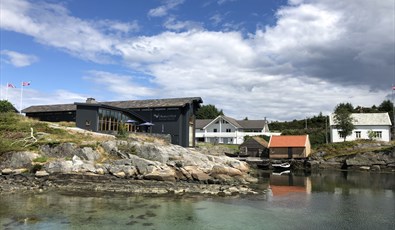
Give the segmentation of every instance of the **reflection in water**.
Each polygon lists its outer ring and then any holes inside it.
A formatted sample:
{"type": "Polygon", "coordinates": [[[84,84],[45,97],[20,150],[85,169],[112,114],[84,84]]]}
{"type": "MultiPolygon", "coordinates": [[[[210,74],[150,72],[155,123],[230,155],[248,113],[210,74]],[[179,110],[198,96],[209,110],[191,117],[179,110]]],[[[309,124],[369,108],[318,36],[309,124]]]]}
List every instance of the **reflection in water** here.
{"type": "Polygon", "coordinates": [[[381,174],[350,172],[327,172],[307,175],[293,172],[281,175],[273,175],[269,172],[260,172],[258,187],[265,191],[271,185],[273,196],[267,196],[270,191],[263,195],[244,197],[220,197],[180,196],[152,197],[116,194],[80,193],[65,193],[53,192],[21,194],[0,195],[0,229],[161,229],[168,230],[186,229],[190,230],[199,229],[349,229],[394,229],[395,204],[394,174],[381,174]]]}
{"type": "Polygon", "coordinates": [[[303,193],[310,194],[312,189],[311,181],[310,177],[299,177],[295,176],[291,173],[286,174],[279,175],[273,174],[270,177],[270,183],[269,190],[270,188],[273,195],[274,196],[280,196],[287,195],[291,193],[303,193]]]}

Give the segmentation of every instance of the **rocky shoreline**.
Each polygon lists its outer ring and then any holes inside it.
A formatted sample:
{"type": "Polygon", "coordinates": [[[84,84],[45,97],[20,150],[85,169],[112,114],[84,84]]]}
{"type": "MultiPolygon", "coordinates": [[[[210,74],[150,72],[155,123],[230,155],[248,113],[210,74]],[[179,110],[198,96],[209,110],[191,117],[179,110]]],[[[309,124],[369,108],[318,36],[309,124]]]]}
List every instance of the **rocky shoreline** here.
{"type": "Polygon", "coordinates": [[[57,189],[75,191],[110,191],[143,194],[178,194],[193,193],[219,195],[246,194],[253,194],[257,193],[247,185],[257,183],[257,179],[249,175],[250,169],[249,164],[224,156],[215,156],[203,154],[194,149],[189,149],[158,141],[144,142],[133,140],[111,140],[98,143],[93,147],[82,147],[72,143],[63,143],[55,145],[44,145],[40,147],[39,153],[25,151],[8,153],[1,155],[0,164],[0,193],[28,190],[36,190],[57,189]]]}
{"type": "Polygon", "coordinates": [[[153,181],[154,180],[138,180],[118,178],[108,175],[94,175],[72,174],[57,174],[41,177],[37,177],[32,174],[10,174],[10,175],[0,175],[0,193],[28,192],[59,191],[98,193],[104,192],[146,195],[176,195],[195,194],[206,195],[227,196],[245,194],[243,195],[259,194],[247,185],[235,184],[208,184],[185,182],[153,181]]]}
{"type": "MultiPolygon", "coordinates": [[[[12,152],[0,155],[0,193],[9,193],[23,191],[38,191],[55,190],[97,192],[119,192],[131,194],[201,194],[225,196],[239,194],[256,194],[263,193],[262,189],[255,190],[254,186],[259,180],[251,175],[250,164],[222,155],[212,155],[201,152],[197,149],[185,148],[163,142],[157,139],[147,142],[132,140],[109,140],[101,142],[87,142],[83,147],[72,143],[64,143],[40,146],[39,152],[12,152]]],[[[289,162],[292,170],[314,171],[325,170],[358,170],[380,172],[395,172],[395,156],[394,151],[380,152],[369,152],[325,159],[325,153],[319,153],[307,160],[294,160],[272,161],[271,163],[289,162]]]]}

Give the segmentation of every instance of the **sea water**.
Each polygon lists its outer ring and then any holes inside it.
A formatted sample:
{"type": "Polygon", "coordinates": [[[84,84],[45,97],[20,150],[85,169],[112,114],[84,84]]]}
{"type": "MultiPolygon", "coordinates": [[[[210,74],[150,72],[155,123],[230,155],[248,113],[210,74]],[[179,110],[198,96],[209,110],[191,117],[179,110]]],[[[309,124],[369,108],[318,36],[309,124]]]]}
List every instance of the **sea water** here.
{"type": "Polygon", "coordinates": [[[316,174],[307,174],[287,173],[283,174],[267,172],[258,173],[260,181],[256,189],[265,189],[261,195],[222,197],[217,197],[197,195],[169,196],[149,196],[108,193],[62,192],[57,191],[34,193],[0,194],[0,229],[157,229],[172,230],[185,229],[189,230],[202,229],[322,229],[395,229],[395,174],[391,173],[348,172],[324,172],[316,174]]]}

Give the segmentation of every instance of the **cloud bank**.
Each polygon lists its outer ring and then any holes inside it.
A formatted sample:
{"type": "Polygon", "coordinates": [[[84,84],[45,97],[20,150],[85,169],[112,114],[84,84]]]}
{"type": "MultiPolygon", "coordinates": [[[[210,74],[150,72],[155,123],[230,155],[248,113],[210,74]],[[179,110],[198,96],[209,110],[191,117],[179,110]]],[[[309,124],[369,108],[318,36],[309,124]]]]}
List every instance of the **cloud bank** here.
{"type": "MultiPolygon", "coordinates": [[[[169,30],[150,36],[134,36],[131,32],[139,30],[138,23],[130,24],[122,22],[105,21],[112,29],[112,33],[102,27],[103,22],[88,21],[72,16],[65,6],[45,3],[34,4],[28,1],[16,0],[3,0],[0,14],[1,29],[17,32],[33,37],[39,43],[59,49],[79,58],[99,63],[116,63],[146,78],[145,84],[135,83],[135,76],[121,75],[103,71],[90,70],[84,79],[92,81],[104,90],[117,94],[114,98],[134,99],[151,97],[155,98],[193,96],[201,96],[206,104],[211,103],[224,110],[226,114],[238,118],[260,119],[264,117],[275,120],[286,120],[315,115],[321,112],[330,113],[338,102],[350,102],[356,105],[369,106],[380,103],[389,95],[395,71],[394,0],[373,1],[365,0],[334,1],[328,0],[293,0],[276,11],[277,22],[273,25],[258,29],[253,33],[246,34],[237,30],[230,30],[225,32],[204,30],[203,23],[188,21],[179,21],[170,16],[163,26],[169,30]],[[102,87],[111,81],[111,87],[102,87]]],[[[161,6],[150,10],[147,14],[152,17],[166,17],[169,11],[185,2],[181,0],[163,1],[161,6]]]]}

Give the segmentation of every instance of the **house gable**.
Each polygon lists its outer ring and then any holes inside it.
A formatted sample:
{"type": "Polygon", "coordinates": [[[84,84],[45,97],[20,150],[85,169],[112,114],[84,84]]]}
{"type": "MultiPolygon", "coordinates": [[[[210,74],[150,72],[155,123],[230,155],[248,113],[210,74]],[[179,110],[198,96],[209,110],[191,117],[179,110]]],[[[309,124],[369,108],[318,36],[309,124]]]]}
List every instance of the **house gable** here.
{"type": "Polygon", "coordinates": [[[220,122],[220,120],[223,120],[227,122],[231,125],[236,129],[240,128],[240,125],[235,122],[236,121],[232,118],[220,115],[220,116],[217,117],[210,122],[205,126],[204,125],[203,129],[207,129],[210,126],[217,123],[217,121],[220,122]]]}

